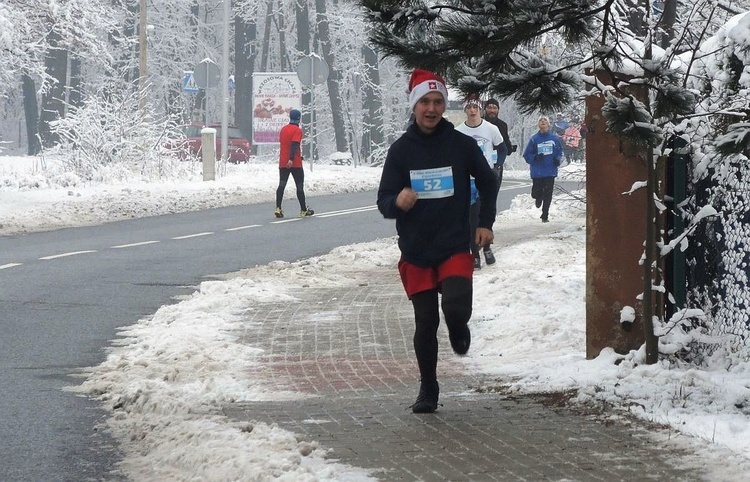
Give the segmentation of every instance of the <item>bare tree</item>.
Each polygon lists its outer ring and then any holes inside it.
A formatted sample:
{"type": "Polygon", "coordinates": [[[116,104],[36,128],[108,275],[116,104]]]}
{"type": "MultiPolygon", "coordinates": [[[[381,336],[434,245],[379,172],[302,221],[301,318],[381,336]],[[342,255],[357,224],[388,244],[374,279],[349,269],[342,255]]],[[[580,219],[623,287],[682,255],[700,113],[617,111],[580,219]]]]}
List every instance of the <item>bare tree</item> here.
{"type": "Polygon", "coordinates": [[[330,25],[328,20],[325,0],[316,0],[317,24],[319,36],[323,57],[328,64],[329,68],[329,75],[327,83],[333,123],[336,148],[338,152],[348,152],[348,142],[344,125],[342,98],[340,94],[340,85],[341,77],[339,72],[336,67],[336,59],[334,55],[331,43],[330,25]]]}
{"type": "Polygon", "coordinates": [[[234,22],[235,28],[235,47],[234,51],[235,65],[235,123],[248,139],[252,139],[252,96],[253,88],[252,77],[257,52],[254,46],[257,34],[257,25],[253,22],[248,22],[236,14],[234,22]]]}
{"type": "MultiPolygon", "coordinates": [[[[297,42],[296,47],[298,52],[303,55],[308,55],[312,53],[311,46],[312,46],[311,37],[309,11],[307,1],[303,0],[294,0],[297,31],[297,42]]],[[[311,89],[303,89],[302,98],[302,123],[307,126],[312,125],[312,118],[310,109],[312,97],[311,89]],[[305,105],[309,108],[304,109],[305,105]]],[[[309,159],[315,158],[318,154],[311,152],[311,143],[303,143],[303,156],[309,159]]],[[[317,146],[317,142],[313,144],[317,146]]]]}
{"type": "Polygon", "coordinates": [[[50,80],[42,92],[42,101],[39,128],[39,133],[42,146],[46,148],[56,145],[59,141],[59,137],[50,128],[51,123],[65,116],[68,53],[66,49],[60,46],[61,40],[60,33],[53,27],[47,36],[48,50],[45,60],[46,74],[50,80]]]}
{"type": "Polygon", "coordinates": [[[380,85],[380,80],[379,63],[377,55],[369,46],[363,44],[362,51],[365,67],[365,71],[363,87],[364,98],[363,103],[364,108],[362,137],[363,155],[366,159],[371,159],[372,151],[372,147],[384,147],[385,141],[383,133],[382,98],[378,92],[380,85]]]}
{"type": "Polygon", "coordinates": [[[26,132],[28,141],[27,152],[30,155],[37,155],[41,150],[41,143],[39,137],[38,129],[39,115],[35,83],[29,75],[23,75],[22,84],[23,95],[24,115],[26,123],[26,132]]]}

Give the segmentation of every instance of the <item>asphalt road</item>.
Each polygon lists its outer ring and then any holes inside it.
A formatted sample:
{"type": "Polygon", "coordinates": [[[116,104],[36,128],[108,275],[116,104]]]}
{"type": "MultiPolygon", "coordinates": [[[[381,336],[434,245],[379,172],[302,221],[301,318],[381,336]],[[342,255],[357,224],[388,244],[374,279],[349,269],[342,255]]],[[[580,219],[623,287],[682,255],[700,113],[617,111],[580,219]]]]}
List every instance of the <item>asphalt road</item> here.
{"type": "MultiPolygon", "coordinates": [[[[200,282],[216,276],[276,260],[292,261],[327,253],[334,247],[396,235],[394,221],[383,219],[375,205],[375,192],[309,198],[309,203],[316,212],[313,218],[276,220],[269,203],[139,219],[101,225],[0,238],[0,452],[0,481],[52,481],[117,480],[110,472],[120,458],[116,444],[100,426],[106,415],[96,402],[62,390],[78,383],[74,376],[81,368],[100,364],[117,330],[155,312],[160,306],[174,302],[176,296],[191,293],[200,282]]],[[[497,208],[507,209],[520,188],[528,192],[530,182],[504,180],[497,208]]],[[[295,212],[296,200],[285,200],[288,212],[295,212]]]]}

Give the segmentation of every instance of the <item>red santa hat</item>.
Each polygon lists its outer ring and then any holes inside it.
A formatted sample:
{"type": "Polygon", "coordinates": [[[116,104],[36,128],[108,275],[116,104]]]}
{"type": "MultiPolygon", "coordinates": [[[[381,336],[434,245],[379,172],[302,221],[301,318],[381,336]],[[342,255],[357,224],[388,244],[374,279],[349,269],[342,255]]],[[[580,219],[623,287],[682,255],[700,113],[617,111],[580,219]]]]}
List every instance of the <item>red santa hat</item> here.
{"type": "Polygon", "coordinates": [[[410,108],[413,110],[418,101],[424,96],[431,92],[439,92],[447,103],[448,97],[448,93],[444,79],[434,73],[420,69],[415,69],[412,74],[408,88],[410,108]]]}

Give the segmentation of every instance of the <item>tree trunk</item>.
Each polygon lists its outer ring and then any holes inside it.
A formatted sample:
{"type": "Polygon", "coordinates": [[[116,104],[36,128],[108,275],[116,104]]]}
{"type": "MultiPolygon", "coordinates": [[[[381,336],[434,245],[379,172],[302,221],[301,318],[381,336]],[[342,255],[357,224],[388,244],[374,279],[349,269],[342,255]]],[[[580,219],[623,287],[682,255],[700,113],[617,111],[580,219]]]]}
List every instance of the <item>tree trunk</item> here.
{"type": "Polygon", "coordinates": [[[28,75],[23,75],[22,80],[22,85],[24,112],[26,124],[27,140],[28,143],[27,150],[28,155],[37,155],[41,150],[41,146],[39,138],[38,127],[39,118],[37,97],[35,83],[28,75]]]}
{"type": "Polygon", "coordinates": [[[50,123],[65,116],[65,96],[67,77],[67,51],[58,47],[60,36],[54,29],[48,35],[49,48],[45,58],[45,71],[51,80],[42,93],[42,108],[39,126],[39,132],[42,146],[46,148],[56,145],[59,141],[59,136],[51,132],[50,123]]]}
{"type": "Polygon", "coordinates": [[[275,16],[277,24],[277,28],[279,45],[279,51],[280,71],[291,71],[295,70],[291,66],[287,50],[285,31],[285,19],[283,15],[275,16]]]}
{"type": "Polygon", "coordinates": [[[76,55],[70,55],[70,87],[68,97],[68,101],[69,105],[76,108],[80,108],[82,105],[82,90],[81,59],[76,55]]]}
{"type": "Polygon", "coordinates": [[[130,68],[131,64],[130,52],[133,47],[122,41],[122,39],[132,39],[135,35],[135,23],[138,18],[137,9],[138,5],[138,1],[122,2],[115,0],[110,0],[110,2],[115,9],[125,7],[128,13],[123,23],[121,32],[118,30],[112,30],[108,35],[109,41],[113,52],[117,52],[117,56],[113,66],[114,71],[121,73],[124,82],[132,82],[134,71],[130,68]]]}
{"type": "Polygon", "coordinates": [[[267,0],[267,10],[264,27],[260,67],[260,72],[268,72],[268,60],[270,45],[270,39],[274,14],[273,11],[275,0],[267,0]]]}
{"type": "Polygon", "coordinates": [[[637,37],[641,38],[645,37],[647,30],[645,12],[648,12],[650,8],[649,2],[645,0],[627,0],[623,3],[628,7],[628,24],[631,29],[636,35],[637,37]]]}
{"type": "Polygon", "coordinates": [[[207,94],[206,89],[200,89],[195,95],[191,118],[192,122],[208,123],[207,112],[207,107],[206,102],[207,94]]]}
{"type": "Polygon", "coordinates": [[[660,35],[660,46],[665,49],[669,47],[670,43],[674,37],[674,26],[676,21],[677,9],[677,0],[666,0],[664,3],[664,10],[659,24],[663,33],[660,35]]]}
{"type": "Polygon", "coordinates": [[[383,147],[385,143],[383,132],[382,103],[382,99],[378,92],[380,83],[379,72],[379,63],[377,55],[372,49],[365,45],[362,48],[366,69],[363,81],[363,121],[362,144],[362,153],[365,159],[370,163],[372,162],[371,155],[374,146],[383,147]]]}
{"type": "Polygon", "coordinates": [[[235,17],[235,124],[249,140],[253,138],[252,125],[252,96],[253,88],[252,77],[254,70],[254,65],[257,53],[253,46],[257,36],[257,27],[255,23],[244,23],[241,18],[235,17]]]}
{"type": "MultiPolygon", "coordinates": [[[[658,169],[661,164],[655,161],[653,148],[646,149],[648,173],[646,199],[646,213],[647,223],[645,244],[644,269],[643,315],[646,364],[655,364],[658,360],[658,339],[654,333],[654,321],[663,310],[660,297],[655,295],[653,287],[657,285],[656,280],[656,274],[660,265],[657,249],[657,237],[661,235],[661,225],[660,220],[661,216],[657,211],[655,202],[659,193],[658,183],[663,177],[658,169]]],[[[649,60],[653,58],[653,45],[650,41],[647,45],[643,58],[649,60]]],[[[648,108],[650,114],[653,114],[648,93],[644,93],[642,100],[648,108]]]]}
{"type": "Polygon", "coordinates": [[[332,118],[337,152],[346,152],[349,150],[343,114],[344,109],[340,92],[340,85],[341,77],[335,66],[335,59],[332,51],[330,31],[326,8],[326,0],[316,0],[316,8],[318,23],[318,31],[324,60],[328,63],[329,69],[329,74],[327,83],[332,114],[332,118]]]}
{"type": "MultiPolygon", "coordinates": [[[[191,122],[203,122],[206,117],[202,107],[205,105],[205,92],[203,89],[199,89],[199,91],[191,98],[192,102],[189,110],[188,117],[191,122]]],[[[194,34],[197,34],[198,29],[197,28],[199,22],[200,6],[197,0],[193,0],[190,5],[190,9],[189,24],[191,27],[190,31],[194,34]]]]}
{"type": "MultiPolygon", "coordinates": [[[[295,8],[297,27],[297,48],[298,52],[304,55],[309,55],[311,52],[311,41],[309,15],[309,11],[307,2],[302,0],[297,0],[295,4],[295,8]]],[[[311,101],[311,89],[303,89],[301,104],[303,105],[301,122],[303,126],[307,127],[306,131],[310,131],[311,121],[310,109],[311,101]]],[[[313,159],[311,151],[311,144],[308,142],[303,142],[302,150],[304,158],[313,159]]]]}
{"type": "Polygon", "coordinates": [[[649,148],[646,153],[648,170],[646,209],[646,216],[647,220],[645,247],[644,265],[643,318],[644,327],[646,364],[655,364],[658,360],[658,339],[654,334],[654,318],[658,315],[655,306],[656,302],[654,298],[654,274],[657,264],[656,244],[657,216],[655,205],[656,184],[658,180],[657,168],[658,164],[654,162],[653,149],[649,148]]]}

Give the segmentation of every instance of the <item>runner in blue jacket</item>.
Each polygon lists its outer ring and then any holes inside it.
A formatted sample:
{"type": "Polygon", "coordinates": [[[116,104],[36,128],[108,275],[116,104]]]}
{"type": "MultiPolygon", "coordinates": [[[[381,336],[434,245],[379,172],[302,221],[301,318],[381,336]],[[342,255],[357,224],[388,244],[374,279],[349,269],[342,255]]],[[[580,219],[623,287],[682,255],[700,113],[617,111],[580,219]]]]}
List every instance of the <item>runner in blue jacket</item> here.
{"type": "Polygon", "coordinates": [[[558,174],[558,168],[561,164],[563,153],[562,144],[559,137],[550,131],[550,123],[547,117],[543,116],[538,119],[539,131],[531,137],[523,153],[524,160],[530,165],[530,175],[532,179],[532,189],[531,196],[535,199],[537,208],[542,207],[541,219],[544,223],[548,222],[550,208],[554,186],[554,181],[558,174]]]}

